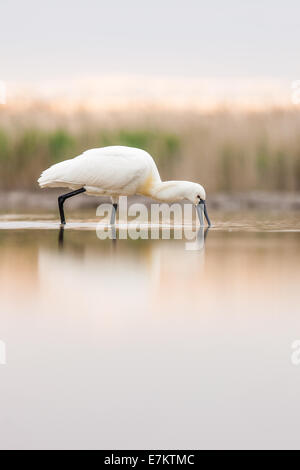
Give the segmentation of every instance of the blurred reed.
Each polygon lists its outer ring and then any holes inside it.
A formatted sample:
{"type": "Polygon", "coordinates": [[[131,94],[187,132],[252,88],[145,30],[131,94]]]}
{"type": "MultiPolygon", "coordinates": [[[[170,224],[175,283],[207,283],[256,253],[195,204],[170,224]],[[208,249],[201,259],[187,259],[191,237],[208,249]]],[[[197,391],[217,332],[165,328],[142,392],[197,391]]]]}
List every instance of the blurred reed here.
{"type": "Polygon", "coordinates": [[[96,114],[80,111],[72,116],[59,114],[45,108],[36,107],[21,113],[1,111],[0,118],[0,189],[37,189],[36,180],[43,169],[59,161],[76,156],[89,148],[111,145],[125,145],[143,148],[151,153],[156,161],[163,179],[184,179],[201,182],[210,192],[225,191],[246,191],[256,189],[287,191],[300,191],[300,112],[296,110],[276,110],[261,112],[231,112],[227,110],[204,114],[150,110],[140,111],[96,114]]]}

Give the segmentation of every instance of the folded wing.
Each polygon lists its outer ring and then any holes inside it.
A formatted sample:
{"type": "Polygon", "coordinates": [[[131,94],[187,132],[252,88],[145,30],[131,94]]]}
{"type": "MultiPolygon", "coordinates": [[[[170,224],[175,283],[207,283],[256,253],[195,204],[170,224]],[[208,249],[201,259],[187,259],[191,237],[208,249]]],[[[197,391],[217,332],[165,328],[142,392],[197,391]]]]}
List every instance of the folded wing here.
{"type": "Polygon", "coordinates": [[[81,187],[92,187],[100,190],[113,192],[114,190],[118,193],[123,190],[133,192],[147,179],[155,164],[151,156],[146,152],[142,150],[125,147],[107,147],[105,148],[88,150],[77,157],[54,165],[44,171],[38,181],[41,187],[68,187],[74,189],[81,187]]]}

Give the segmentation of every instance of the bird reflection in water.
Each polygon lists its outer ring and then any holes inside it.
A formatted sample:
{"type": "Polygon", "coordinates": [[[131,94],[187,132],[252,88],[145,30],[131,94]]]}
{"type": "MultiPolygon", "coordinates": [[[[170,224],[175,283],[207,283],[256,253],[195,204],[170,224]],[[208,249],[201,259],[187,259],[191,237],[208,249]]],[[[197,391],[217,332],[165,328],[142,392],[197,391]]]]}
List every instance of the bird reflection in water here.
{"type": "Polygon", "coordinates": [[[64,225],[60,225],[59,233],[58,238],[58,244],[59,248],[63,248],[64,244],[64,225]]]}
{"type": "MultiPolygon", "coordinates": [[[[205,244],[208,234],[210,227],[199,227],[198,231],[196,232],[196,236],[194,241],[186,241],[185,246],[186,251],[201,251],[205,248],[205,244]]],[[[64,225],[60,225],[58,236],[58,245],[61,249],[64,247],[65,227],[64,225]]],[[[116,246],[117,238],[117,233],[116,226],[114,225],[108,228],[111,232],[111,236],[109,237],[112,241],[113,246],[116,246]]]]}

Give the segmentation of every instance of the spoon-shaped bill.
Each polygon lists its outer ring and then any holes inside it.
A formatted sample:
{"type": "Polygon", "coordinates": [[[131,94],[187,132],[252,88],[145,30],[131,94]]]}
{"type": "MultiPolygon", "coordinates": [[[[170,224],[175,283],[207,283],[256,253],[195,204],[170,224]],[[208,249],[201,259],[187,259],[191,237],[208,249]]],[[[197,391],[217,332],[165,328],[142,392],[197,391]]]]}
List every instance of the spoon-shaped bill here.
{"type": "Polygon", "coordinates": [[[200,200],[199,204],[196,206],[200,224],[200,226],[204,226],[204,224],[203,213],[204,213],[207,223],[210,228],[211,224],[207,211],[206,204],[207,203],[203,200],[200,200]]]}
{"type": "Polygon", "coordinates": [[[206,206],[206,202],[204,202],[204,214],[207,221],[208,226],[210,227],[211,225],[211,223],[208,215],[206,206]]]}

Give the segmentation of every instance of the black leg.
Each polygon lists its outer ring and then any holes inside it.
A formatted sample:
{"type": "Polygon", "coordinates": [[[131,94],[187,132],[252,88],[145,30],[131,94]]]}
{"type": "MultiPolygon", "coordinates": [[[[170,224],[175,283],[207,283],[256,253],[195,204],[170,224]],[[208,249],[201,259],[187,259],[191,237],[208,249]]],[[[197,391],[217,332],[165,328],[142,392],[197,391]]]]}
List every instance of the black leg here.
{"type": "Polygon", "coordinates": [[[63,248],[64,242],[64,225],[61,225],[60,227],[58,240],[58,244],[60,248],[63,248]]]}
{"type": "Polygon", "coordinates": [[[112,210],[110,224],[113,225],[115,224],[116,214],[118,208],[118,204],[116,203],[113,204],[113,208],[112,210]]]}
{"type": "Polygon", "coordinates": [[[58,203],[61,221],[61,224],[64,225],[66,224],[64,213],[64,209],[63,207],[65,200],[73,196],[77,195],[86,191],[84,188],[83,188],[76,190],[66,194],[62,195],[58,197],[58,203]]]}

